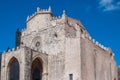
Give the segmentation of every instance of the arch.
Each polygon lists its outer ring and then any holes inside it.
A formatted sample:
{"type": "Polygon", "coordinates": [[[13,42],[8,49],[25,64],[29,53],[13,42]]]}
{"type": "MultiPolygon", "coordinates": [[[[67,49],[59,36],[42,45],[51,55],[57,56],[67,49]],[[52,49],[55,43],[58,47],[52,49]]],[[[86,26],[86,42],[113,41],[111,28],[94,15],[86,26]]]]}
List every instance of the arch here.
{"type": "Polygon", "coordinates": [[[19,78],[20,74],[20,66],[18,61],[17,58],[13,57],[12,57],[9,62],[7,68],[7,80],[19,80],[20,76],[19,78]]]}
{"type": "Polygon", "coordinates": [[[42,80],[43,66],[43,62],[41,58],[38,57],[34,59],[31,66],[31,80],[42,80]]]}

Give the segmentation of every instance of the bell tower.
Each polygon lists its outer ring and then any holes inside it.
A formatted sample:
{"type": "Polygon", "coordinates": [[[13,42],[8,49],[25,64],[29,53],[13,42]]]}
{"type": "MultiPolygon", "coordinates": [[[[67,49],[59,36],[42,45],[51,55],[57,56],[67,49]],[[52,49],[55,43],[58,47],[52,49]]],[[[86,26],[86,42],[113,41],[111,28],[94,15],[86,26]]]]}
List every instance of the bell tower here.
{"type": "Polygon", "coordinates": [[[15,42],[16,46],[16,47],[20,46],[21,42],[21,33],[19,29],[17,29],[16,34],[16,44],[15,42]]]}

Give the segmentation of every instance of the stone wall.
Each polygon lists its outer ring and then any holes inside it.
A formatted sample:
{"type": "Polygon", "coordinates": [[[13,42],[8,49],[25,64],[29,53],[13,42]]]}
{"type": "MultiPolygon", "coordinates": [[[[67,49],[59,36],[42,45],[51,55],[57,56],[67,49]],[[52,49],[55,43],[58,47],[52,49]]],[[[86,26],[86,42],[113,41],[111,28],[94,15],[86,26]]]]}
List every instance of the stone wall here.
{"type": "Polygon", "coordinates": [[[27,29],[21,31],[21,35],[17,39],[21,38],[19,39],[21,40],[17,42],[20,44],[15,51],[14,48],[12,51],[8,50],[9,51],[2,54],[1,63],[1,80],[9,80],[9,64],[12,58],[13,58],[17,59],[20,66],[20,79],[18,80],[31,80],[32,78],[32,68],[34,60],[38,59],[38,61],[40,61],[42,67],[39,69],[43,69],[42,72],[42,80],[71,80],[69,79],[78,80],[118,80],[117,77],[117,73],[116,64],[114,58],[114,56],[111,50],[98,43],[98,42],[91,38],[87,31],[86,30],[81,23],[77,20],[67,17],[67,15],[63,11],[62,17],[56,18],[56,17],[52,15],[50,8],[47,10],[40,10],[38,7],[37,12],[31,16],[27,18],[27,29]]]}
{"type": "Polygon", "coordinates": [[[83,37],[81,37],[82,41],[81,39],[81,47],[82,45],[81,49],[82,51],[81,56],[82,54],[81,58],[82,64],[81,63],[82,69],[82,80],[117,80],[117,76],[116,71],[117,73],[116,64],[114,61],[114,57],[112,52],[111,51],[111,50],[101,47],[101,45],[95,44],[95,43],[92,39],[87,36],[86,37],[84,32],[83,37]]]}
{"type": "Polygon", "coordinates": [[[118,67],[118,80],[120,80],[120,67],[118,67]]]}
{"type": "Polygon", "coordinates": [[[9,65],[8,65],[10,62],[12,58],[16,58],[18,61],[20,68],[20,77],[19,75],[20,79],[18,80],[25,80],[24,76],[25,74],[24,75],[25,68],[24,67],[25,61],[25,57],[24,52],[25,54],[24,50],[25,52],[24,48],[20,48],[22,49],[19,49],[11,51],[10,50],[7,52],[2,54],[1,68],[1,80],[8,80],[9,76],[9,72],[8,68],[9,70],[9,65]]]}

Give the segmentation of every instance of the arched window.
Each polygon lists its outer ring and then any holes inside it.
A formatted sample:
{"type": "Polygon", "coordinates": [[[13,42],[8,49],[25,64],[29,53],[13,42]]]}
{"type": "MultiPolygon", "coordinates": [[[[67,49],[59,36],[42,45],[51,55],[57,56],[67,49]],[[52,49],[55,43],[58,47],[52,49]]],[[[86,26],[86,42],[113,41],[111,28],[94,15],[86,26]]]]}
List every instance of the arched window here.
{"type": "Polygon", "coordinates": [[[31,77],[32,79],[30,80],[42,80],[42,71],[43,73],[42,60],[40,58],[36,58],[32,63],[31,74],[32,76],[31,77]]]}
{"type": "Polygon", "coordinates": [[[8,68],[8,79],[6,80],[19,80],[19,73],[20,69],[19,68],[19,64],[18,60],[14,57],[9,61],[8,68]]]}

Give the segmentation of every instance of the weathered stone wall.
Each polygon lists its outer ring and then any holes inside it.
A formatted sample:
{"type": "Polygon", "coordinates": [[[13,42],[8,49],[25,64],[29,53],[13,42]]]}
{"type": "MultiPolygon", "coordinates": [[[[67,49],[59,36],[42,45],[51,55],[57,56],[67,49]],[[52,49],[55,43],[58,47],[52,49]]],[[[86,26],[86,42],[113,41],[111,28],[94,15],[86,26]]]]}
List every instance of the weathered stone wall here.
{"type": "MultiPolygon", "coordinates": [[[[31,65],[34,59],[38,57],[39,58],[43,61],[43,68],[44,66],[43,70],[43,74],[42,78],[44,78],[41,80],[45,80],[49,77],[47,77],[48,73],[48,59],[47,54],[46,54],[42,52],[37,52],[27,47],[20,47],[20,49],[15,50],[7,52],[3,54],[2,55],[2,64],[1,68],[2,66],[1,71],[1,80],[9,80],[10,76],[13,76],[9,74],[9,70],[8,70],[10,66],[8,65],[13,57],[14,58],[17,60],[18,60],[19,66],[19,70],[20,68],[19,73],[19,80],[31,80],[31,66],[33,65],[31,65]]],[[[14,71],[10,72],[14,74],[14,71]]],[[[15,67],[14,69],[16,69],[15,67]]]]}
{"type": "Polygon", "coordinates": [[[120,67],[118,67],[118,80],[120,80],[120,67]]]}
{"type": "Polygon", "coordinates": [[[31,49],[27,47],[25,49],[25,73],[24,77],[25,75],[25,80],[32,80],[31,77],[32,79],[31,75],[32,77],[31,73],[32,67],[32,62],[37,58],[39,58],[41,60],[43,68],[42,79],[43,80],[47,80],[48,76],[48,55],[45,53],[36,51],[31,49]]]}
{"type": "Polygon", "coordinates": [[[22,49],[19,49],[7,52],[2,54],[2,58],[1,69],[1,80],[9,80],[8,77],[9,79],[9,74],[8,70],[9,66],[8,65],[11,59],[14,57],[18,60],[20,68],[20,77],[19,75],[20,79],[18,80],[25,80],[25,76],[24,78],[25,72],[25,66],[24,68],[25,60],[25,53],[24,55],[25,51],[24,53],[24,48],[20,48],[22,49]]]}
{"type": "Polygon", "coordinates": [[[82,54],[81,58],[82,64],[81,63],[82,69],[82,80],[117,80],[117,76],[116,71],[117,73],[116,66],[116,65],[114,61],[113,53],[111,52],[109,51],[111,50],[104,50],[104,48],[102,48],[96,44],[92,40],[87,37],[89,36],[85,36],[85,35],[84,33],[82,38],[81,36],[82,41],[81,39],[81,52],[82,50],[81,56],[82,54]]]}
{"type": "Polygon", "coordinates": [[[64,20],[62,18],[57,20],[53,19],[54,20],[49,20],[53,18],[52,17],[50,14],[38,14],[40,15],[36,15],[32,20],[28,21],[27,25],[27,29],[22,32],[22,40],[23,44],[32,49],[38,51],[38,53],[41,52],[48,54],[48,66],[47,64],[48,69],[47,73],[43,73],[46,74],[48,74],[48,79],[51,80],[62,80],[63,78],[64,77],[60,77],[65,75],[63,73],[64,71],[64,58],[65,50],[64,52],[65,45],[64,47],[65,39],[65,34],[64,36],[65,32],[64,29],[65,25],[64,24],[64,20]],[[38,42],[40,42],[40,46],[36,46],[37,41],[38,42]],[[47,21],[44,21],[45,20],[47,21]],[[31,28],[33,29],[30,29],[31,28]]]}
{"type": "Polygon", "coordinates": [[[42,75],[42,80],[70,80],[71,77],[74,80],[118,80],[117,77],[117,73],[116,64],[114,60],[114,55],[113,57],[112,51],[99,44],[93,40],[91,38],[85,29],[80,22],[74,19],[70,18],[65,15],[65,11],[62,16],[63,17],[57,18],[55,18],[51,13],[50,9],[47,11],[41,11],[38,8],[37,12],[27,19],[27,29],[23,30],[21,33],[20,48],[19,49],[10,51],[10,50],[2,55],[1,68],[1,80],[8,80],[9,76],[8,65],[10,61],[13,57],[17,59],[19,63],[20,67],[20,80],[31,80],[32,76],[31,74],[32,72],[32,64],[35,59],[38,58],[41,63],[42,75]]]}
{"type": "Polygon", "coordinates": [[[80,23],[72,19],[68,18],[66,18],[67,24],[66,22],[65,29],[65,37],[66,35],[65,42],[65,54],[64,52],[65,56],[64,54],[65,58],[65,62],[64,63],[65,67],[64,74],[65,72],[64,79],[62,80],[70,80],[70,76],[71,78],[72,76],[73,80],[82,80],[81,77],[81,48],[80,41],[81,43],[80,34],[80,29],[81,27],[76,24],[78,24],[80,23]]]}
{"type": "Polygon", "coordinates": [[[70,76],[71,73],[73,75],[73,79],[76,80],[82,80],[81,77],[81,55],[80,42],[80,38],[66,38],[66,45],[65,50],[66,48],[65,57],[65,64],[64,62],[65,66],[65,70],[64,73],[65,71],[65,76],[64,80],[69,80],[70,76]]]}
{"type": "Polygon", "coordinates": [[[37,13],[40,15],[37,15],[27,22],[27,27],[28,33],[33,32],[31,31],[36,31],[40,29],[44,29],[48,27],[49,27],[50,22],[51,18],[51,14],[43,14],[45,13],[41,14],[37,13]]]}
{"type": "Polygon", "coordinates": [[[63,51],[63,45],[62,45],[64,41],[63,42],[63,37],[65,36],[61,35],[65,32],[62,31],[62,27],[61,29],[59,25],[59,27],[57,26],[55,27],[51,27],[47,29],[43,30],[39,30],[39,32],[30,32],[32,33],[24,36],[22,36],[22,41],[25,46],[26,44],[26,46],[31,48],[37,50],[36,43],[39,42],[40,42],[40,45],[38,51],[42,51],[48,53],[49,54],[60,53],[61,51],[62,49],[63,51]]]}

